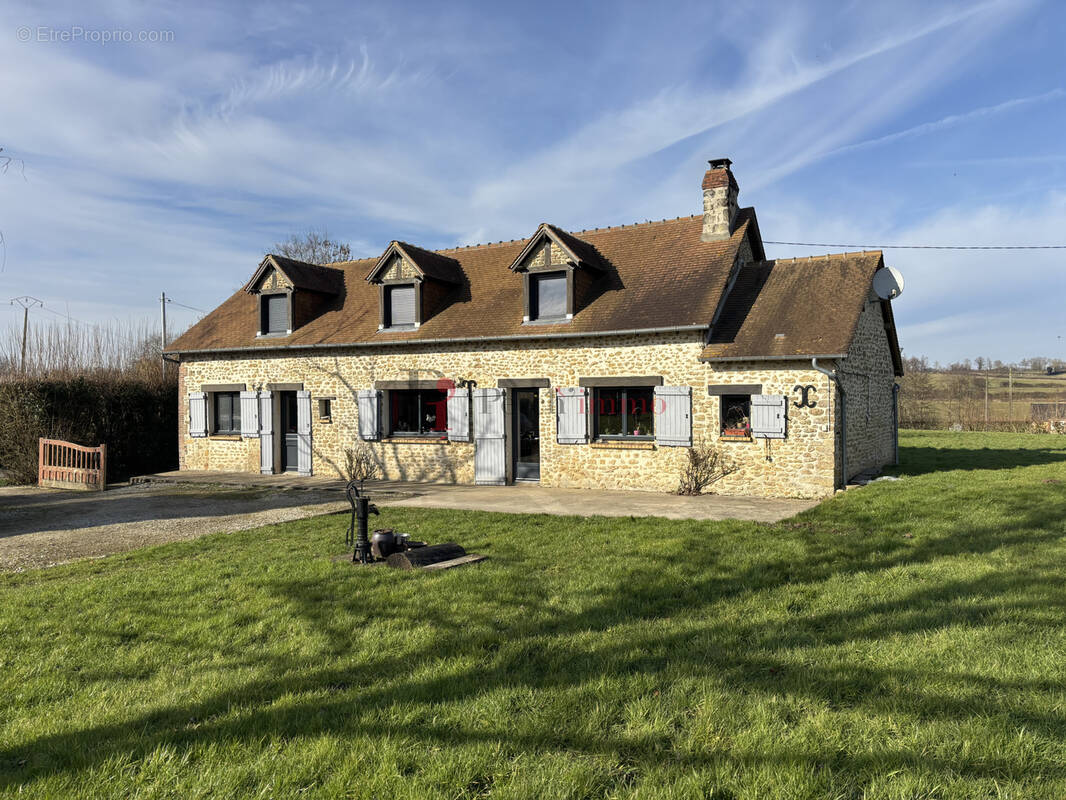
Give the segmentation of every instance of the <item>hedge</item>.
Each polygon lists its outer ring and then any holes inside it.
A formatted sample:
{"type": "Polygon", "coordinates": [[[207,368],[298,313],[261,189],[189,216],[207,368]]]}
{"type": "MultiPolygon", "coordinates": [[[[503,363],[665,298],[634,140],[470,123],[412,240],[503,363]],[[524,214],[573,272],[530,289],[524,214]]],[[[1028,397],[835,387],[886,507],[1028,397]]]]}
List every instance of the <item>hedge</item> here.
{"type": "Polygon", "coordinates": [[[39,437],[61,439],[89,447],[105,443],[108,448],[108,481],[120,481],[134,475],[173,469],[177,467],[177,391],[175,383],[150,382],[122,377],[77,377],[73,378],[17,378],[0,381],[0,465],[11,482],[34,483],[37,476],[38,442],[39,437]]]}

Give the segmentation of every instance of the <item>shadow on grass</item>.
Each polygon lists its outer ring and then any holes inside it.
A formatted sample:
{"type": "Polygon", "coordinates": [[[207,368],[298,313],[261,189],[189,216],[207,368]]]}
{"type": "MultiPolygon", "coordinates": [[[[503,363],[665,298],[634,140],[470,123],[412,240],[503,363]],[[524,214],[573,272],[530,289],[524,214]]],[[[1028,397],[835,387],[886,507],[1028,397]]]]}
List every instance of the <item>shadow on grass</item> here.
{"type": "Polygon", "coordinates": [[[950,470],[1008,470],[1020,467],[1066,463],[1066,450],[1049,448],[1029,449],[1017,449],[909,447],[902,451],[900,466],[892,470],[895,474],[914,476],[950,470]]]}
{"type": "MultiPolygon", "coordinates": [[[[719,747],[694,752],[680,747],[673,733],[627,734],[610,725],[594,733],[578,724],[537,724],[535,710],[495,721],[441,722],[442,709],[459,707],[489,693],[524,689],[580,712],[598,705],[596,678],[640,675],[665,691],[681,676],[747,698],[792,698],[828,710],[853,710],[869,716],[903,714],[921,723],[1005,721],[1006,726],[1060,742],[1066,735],[1066,720],[1056,680],[1003,677],[912,663],[867,664],[823,658],[799,667],[796,654],[805,648],[928,636],[944,629],[991,630],[1005,614],[1022,615],[1029,630],[1056,634],[1066,621],[1060,578],[1054,570],[1007,562],[988,574],[916,584],[887,599],[875,597],[846,606],[813,609],[825,582],[1001,551],[1024,551],[1061,540],[1066,494],[1048,486],[997,500],[1006,522],[944,521],[942,508],[927,508],[943,529],[911,540],[900,535],[914,526],[912,501],[905,494],[868,495],[880,501],[880,516],[862,517],[862,499],[846,498],[837,507],[860,521],[853,530],[837,530],[835,512],[811,511],[795,522],[757,528],[790,546],[745,560],[723,554],[722,540],[697,523],[683,527],[686,532],[642,550],[623,536],[655,534],[656,526],[616,522],[620,562],[606,578],[595,571],[596,555],[567,540],[568,555],[591,564],[587,581],[573,591],[574,612],[560,608],[546,592],[544,574],[531,568],[524,550],[510,560],[505,549],[486,565],[439,577],[359,572],[339,565],[327,584],[312,577],[264,579],[263,587],[326,641],[335,658],[312,663],[257,652],[240,657],[240,665],[264,667],[268,676],[196,702],[145,713],[118,724],[90,726],[0,750],[0,786],[7,787],[59,772],[78,772],[119,756],[142,758],[161,745],[184,748],[217,742],[327,735],[388,737],[442,747],[499,742],[508,752],[553,751],[607,755],[638,770],[654,771],[668,752],[670,763],[692,768],[725,762],[736,766],[810,766],[812,761],[852,775],[918,766],[941,774],[1000,780],[1028,778],[1033,764],[1008,755],[950,759],[900,746],[880,748],[875,756],[831,748],[816,756],[786,745],[755,752],[719,747]],[[410,649],[363,658],[354,635],[381,618],[432,634],[410,649]],[[786,591],[789,602],[770,621],[721,616],[726,604],[755,592],[779,604],[786,591]],[[415,706],[425,712],[392,722],[389,711],[415,706]]],[[[536,524],[551,538],[578,523],[564,518],[536,524]]],[[[1066,763],[1040,762],[1044,779],[1066,777],[1066,763]]]]}

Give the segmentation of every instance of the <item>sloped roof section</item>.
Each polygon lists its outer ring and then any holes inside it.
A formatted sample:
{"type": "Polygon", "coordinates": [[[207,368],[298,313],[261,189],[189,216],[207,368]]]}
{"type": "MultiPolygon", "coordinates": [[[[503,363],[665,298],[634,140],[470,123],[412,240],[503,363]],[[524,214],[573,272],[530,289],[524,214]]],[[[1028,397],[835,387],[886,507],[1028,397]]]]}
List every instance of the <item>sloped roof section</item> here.
{"type": "Polygon", "coordinates": [[[364,280],[380,259],[369,259],[333,264],[330,268],[344,273],[344,304],[317,317],[281,341],[257,338],[256,298],[243,291],[236,293],[170,345],[169,352],[249,350],[289,347],[363,345],[409,341],[414,343],[445,339],[474,340],[505,337],[536,338],[554,334],[593,334],[648,329],[709,326],[723,293],[740,246],[754,228],[754,209],[740,211],[736,230],[729,240],[701,242],[702,215],[580,232],[574,236],[595,250],[604,269],[596,278],[596,296],[567,323],[523,325],[522,279],[508,269],[529,239],[438,251],[433,254],[456,262],[464,277],[442,310],[411,331],[379,331],[379,287],[364,280]]]}
{"type": "Polygon", "coordinates": [[[462,282],[463,276],[462,268],[454,257],[423,249],[405,242],[393,241],[365,279],[369,282],[373,282],[380,272],[389,262],[393,255],[398,253],[413,265],[424,277],[438,280],[448,283],[458,284],[462,282]]]}
{"type": "MultiPolygon", "coordinates": [[[[870,294],[874,272],[885,264],[880,250],[815,257],[756,262],[742,266],[701,358],[709,362],[791,357],[842,356],[848,352],[861,313],[870,294]]],[[[890,303],[884,300],[886,325],[897,373],[902,371],[890,303]]]]}
{"type": "Polygon", "coordinates": [[[269,253],[260,264],[256,272],[243,288],[244,292],[252,292],[263,274],[271,267],[278,269],[295,288],[329,294],[339,294],[344,288],[344,271],[331,267],[316,265],[269,253]]]}

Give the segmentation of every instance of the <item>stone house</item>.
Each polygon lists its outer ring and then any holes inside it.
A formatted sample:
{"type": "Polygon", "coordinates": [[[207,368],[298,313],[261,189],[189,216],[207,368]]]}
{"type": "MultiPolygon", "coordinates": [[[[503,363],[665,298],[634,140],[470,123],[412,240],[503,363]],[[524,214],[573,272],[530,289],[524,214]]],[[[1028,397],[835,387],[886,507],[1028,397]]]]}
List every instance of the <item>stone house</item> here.
{"type": "Polygon", "coordinates": [[[713,161],[703,180],[703,213],[694,216],[575,232],[545,223],[524,239],[434,251],[394,240],[380,257],[318,266],[268,254],[245,285],[167,348],[179,362],[181,469],[341,475],[349,448],[369,451],[382,477],[399,480],[497,484],[535,480],[546,486],[673,491],[694,443],[717,447],[737,469],[710,488],[718,493],[802,497],[826,497],[853,475],[894,462],[896,446],[896,377],[903,373],[890,302],[875,295],[871,282],[884,263],[879,251],[766,261],[754,209],[738,207],[738,186],[727,159],[713,161]]]}

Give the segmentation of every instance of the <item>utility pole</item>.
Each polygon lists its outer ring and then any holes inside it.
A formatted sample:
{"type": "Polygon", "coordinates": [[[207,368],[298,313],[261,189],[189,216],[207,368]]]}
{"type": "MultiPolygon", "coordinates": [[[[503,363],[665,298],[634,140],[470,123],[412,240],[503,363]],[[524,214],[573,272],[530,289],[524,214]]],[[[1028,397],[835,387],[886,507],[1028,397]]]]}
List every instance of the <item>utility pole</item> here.
{"type": "Polygon", "coordinates": [[[25,373],[25,364],[27,340],[28,328],[28,313],[29,309],[35,306],[43,306],[43,302],[36,298],[28,296],[20,296],[9,301],[13,305],[18,305],[22,307],[24,314],[21,347],[20,372],[25,373]]]}
{"type": "Polygon", "coordinates": [[[989,377],[986,370],[985,379],[985,430],[988,431],[989,415],[989,377]]]}
{"type": "Polygon", "coordinates": [[[167,299],[164,291],[160,294],[161,314],[161,356],[162,376],[165,381],[166,375],[166,362],[165,349],[167,344],[166,321],[166,305],[167,299]]]}

